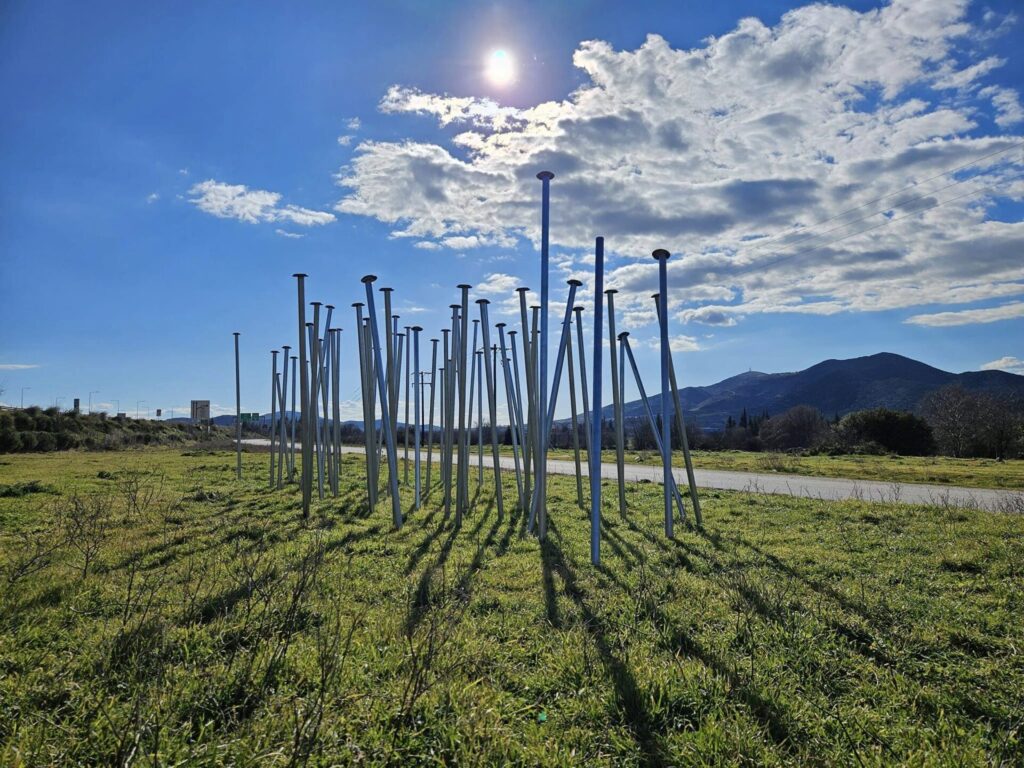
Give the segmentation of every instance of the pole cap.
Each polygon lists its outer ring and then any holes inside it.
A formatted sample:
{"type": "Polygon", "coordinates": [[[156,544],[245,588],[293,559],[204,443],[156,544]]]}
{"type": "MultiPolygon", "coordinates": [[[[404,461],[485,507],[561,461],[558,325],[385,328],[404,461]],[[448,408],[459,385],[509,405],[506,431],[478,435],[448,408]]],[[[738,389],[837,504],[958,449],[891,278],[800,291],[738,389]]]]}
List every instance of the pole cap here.
{"type": "Polygon", "coordinates": [[[293,273],[293,277],[301,279],[309,276],[305,273],[293,273]]]}
{"type": "Polygon", "coordinates": [[[573,311],[579,313],[581,313],[584,309],[585,308],[581,305],[577,305],[573,307],[573,311]]]}
{"type": "Polygon", "coordinates": [[[314,301],[310,302],[311,306],[322,306],[322,302],[317,301],[314,301]]]}
{"type": "Polygon", "coordinates": [[[652,256],[656,259],[665,259],[669,258],[671,254],[668,250],[664,249],[657,249],[652,252],[652,256]]]}
{"type": "Polygon", "coordinates": [[[480,298],[482,299],[477,299],[475,303],[479,305],[486,305],[490,303],[489,299],[484,298],[480,298]]]}
{"type": "Polygon", "coordinates": [[[574,286],[578,287],[583,285],[582,281],[581,281],[577,279],[571,279],[566,282],[570,286],[574,286]]]}
{"type": "Polygon", "coordinates": [[[240,332],[233,332],[233,335],[237,337],[238,336],[240,336],[240,332]]]}
{"type": "Polygon", "coordinates": [[[549,181],[555,177],[554,173],[549,171],[541,171],[535,176],[540,180],[545,181],[549,181]]]}
{"type": "Polygon", "coordinates": [[[360,302],[356,302],[351,305],[351,306],[355,308],[359,308],[365,306],[364,303],[360,302]]]}
{"type": "Polygon", "coordinates": [[[472,286],[468,284],[458,284],[456,287],[460,289],[468,291],[472,286]]]}
{"type": "Polygon", "coordinates": [[[627,331],[623,331],[618,334],[617,339],[621,340],[629,336],[629,332],[627,331]]]}
{"type": "Polygon", "coordinates": [[[515,289],[518,292],[527,292],[530,290],[529,288],[524,286],[525,287],[519,287],[515,289]]]}
{"type": "Polygon", "coordinates": [[[420,332],[424,329],[422,327],[417,325],[418,326],[413,326],[412,325],[411,330],[416,332],[420,332]]]}
{"type": "Polygon", "coordinates": [[[361,278],[361,282],[366,283],[371,283],[377,280],[377,276],[372,274],[368,274],[361,278]]]}
{"type": "Polygon", "coordinates": [[[611,288],[604,290],[605,295],[612,295],[618,293],[617,289],[611,288]]]}
{"type": "Polygon", "coordinates": [[[495,324],[495,327],[500,329],[506,327],[506,323],[502,322],[500,322],[495,324]]]}
{"type": "Polygon", "coordinates": [[[379,289],[382,292],[388,293],[394,291],[394,289],[390,287],[383,287],[379,289]]]}

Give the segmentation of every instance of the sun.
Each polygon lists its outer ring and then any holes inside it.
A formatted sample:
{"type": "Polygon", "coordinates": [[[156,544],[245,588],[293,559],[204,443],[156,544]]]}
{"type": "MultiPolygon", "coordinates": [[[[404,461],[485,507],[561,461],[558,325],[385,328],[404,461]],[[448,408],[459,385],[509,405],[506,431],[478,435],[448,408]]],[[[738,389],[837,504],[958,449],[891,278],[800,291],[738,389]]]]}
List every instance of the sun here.
{"type": "Polygon", "coordinates": [[[486,77],[493,84],[497,86],[505,86],[515,81],[516,75],[515,60],[505,49],[495,49],[488,56],[486,66],[486,77]]]}

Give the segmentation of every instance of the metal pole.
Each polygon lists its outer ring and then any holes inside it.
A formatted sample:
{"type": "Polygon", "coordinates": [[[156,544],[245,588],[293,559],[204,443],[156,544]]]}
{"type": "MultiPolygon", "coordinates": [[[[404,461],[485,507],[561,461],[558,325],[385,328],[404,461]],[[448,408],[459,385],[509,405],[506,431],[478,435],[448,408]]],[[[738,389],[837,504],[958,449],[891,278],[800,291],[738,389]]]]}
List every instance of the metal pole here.
{"type": "Polygon", "coordinates": [[[271,413],[269,434],[270,438],[269,487],[274,488],[275,464],[275,435],[277,404],[278,399],[277,378],[277,362],[278,350],[272,350],[272,370],[271,413]]]}
{"type": "MultiPolygon", "coordinates": [[[[467,432],[470,437],[467,440],[467,445],[471,442],[474,398],[477,389],[481,389],[483,385],[481,371],[478,371],[478,360],[476,352],[479,327],[479,319],[472,319],[473,327],[472,345],[470,349],[470,375],[468,405],[468,414],[466,426],[467,432]],[[480,383],[476,384],[479,377],[480,383]]],[[[478,479],[478,485],[482,485],[482,474],[478,479]]],[[[470,460],[467,454],[467,462],[470,460]]],[[[481,426],[478,422],[478,428],[481,426]]]]}
{"type": "Polygon", "coordinates": [[[334,462],[333,467],[333,483],[332,490],[335,497],[339,496],[339,491],[341,467],[341,439],[340,416],[340,367],[341,335],[342,329],[336,327],[333,332],[334,339],[332,351],[332,429],[334,462]]]}
{"type": "MultiPolygon", "coordinates": [[[[372,337],[377,383],[380,395],[382,413],[388,413],[388,394],[380,350],[380,339],[373,295],[372,284],[377,278],[373,275],[366,275],[361,279],[365,286],[367,298],[367,309],[372,337]]],[[[389,472],[389,484],[392,501],[393,523],[396,528],[401,528],[403,521],[398,486],[398,480],[396,446],[390,422],[386,417],[382,421],[387,449],[389,472]]]]}
{"type": "Polygon", "coordinates": [[[601,483],[602,413],[602,322],[603,304],[602,297],[604,281],[604,237],[596,237],[595,262],[593,356],[593,382],[592,417],[588,426],[591,431],[588,447],[588,457],[591,494],[591,560],[594,565],[600,565],[601,483]]]}
{"type": "MultiPolygon", "coordinates": [[[[576,291],[581,282],[574,279],[568,281],[569,293],[562,325],[562,329],[551,392],[551,396],[546,415],[543,415],[542,429],[544,437],[542,441],[542,451],[539,457],[540,463],[546,464],[547,438],[552,428],[564,358],[565,349],[570,333],[569,323],[576,291]]],[[[535,514],[538,521],[538,535],[541,540],[545,539],[547,524],[546,501],[546,485],[538,483],[535,489],[534,503],[531,508],[531,519],[535,514]]]]}
{"type": "MultiPolygon", "coordinates": [[[[665,480],[664,484],[665,536],[673,538],[672,496],[669,486],[669,479],[672,475],[671,450],[671,425],[669,419],[669,370],[671,363],[671,357],[667,311],[659,313],[661,357],[661,391],[660,398],[662,422],[661,427],[663,472],[665,480]]],[[[655,249],[652,255],[658,263],[659,279],[659,293],[667,298],[667,263],[670,253],[665,249],[655,249]]]]}
{"type": "MultiPolygon", "coordinates": [[[[415,466],[414,477],[415,489],[415,508],[419,511],[421,504],[421,468],[420,449],[421,427],[421,389],[418,385],[414,385],[415,395],[414,422],[414,458],[415,466]]],[[[413,369],[419,377],[420,360],[419,355],[419,334],[423,329],[419,326],[413,326],[411,330],[413,334],[413,369]]]]}
{"type": "Polygon", "coordinates": [[[550,181],[555,177],[551,171],[542,171],[536,175],[542,183],[541,228],[541,333],[539,355],[539,386],[538,409],[544,428],[539,436],[540,440],[536,468],[536,491],[539,501],[540,537],[543,541],[546,531],[546,512],[547,454],[550,427],[546,419],[549,395],[548,384],[549,289],[549,232],[550,210],[550,181]]]}
{"type": "Polygon", "coordinates": [[[442,423],[440,451],[441,473],[445,514],[446,519],[451,515],[451,465],[450,422],[451,372],[451,363],[450,350],[453,343],[449,336],[452,332],[450,328],[442,329],[443,341],[442,391],[441,419],[442,423]]]}
{"type": "MultiPolygon", "coordinates": [[[[572,331],[568,335],[566,346],[566,357],[570,398],[572,439],[574,455],[577,497],[577,503],[581,508],[583,504],[582,475],[581,467],[578,416],[577,408],[575,378],[575,366],[573,356],[573,348],[572,331]]],[[[571,323],[571,319],[566,322],[571,323]]]]}
{"type": "MultiPolygon", "coordinates": [[[[695,523],[698,527],[702,526],[703,522],[693,467],[685,425],[685,420],[679,393],[674,363],[670,358],[671,363],[669,368],[670,380],[677,427],[680,434],[680,439],[684,456],[684,463],[686,470],[690,495],[694,513],[695,523]]],[[[656,309],[660,316],[661,310],[658,293],[654,297],[656,309]]]]}
{"type": "Polygon", "coordinates": [[[370,408],[371,387],[368,382],[366,359],[366,346],[364,342],[364,326],[362,312],[363,303],[355,302],[352,306],[356,310],[357,346],[360,374],[360,387],[363,415],[367,494],[368,508],[372,510],[375,502],[374,485],[374,480],[372,468],[373,452],[373,442],[370,435],[374,432],[374,415],[370,408]]]}
{"type": "Polygon", "coordinates": [[[404,382],[405,386],[403,438],[403,485],[408,486],[409,477],[409,425],[410,405],[409,400],[410,394],[411,378],[413,374],[413,369],[410,364],[412,341],[410,333],[411,327],[405,325],[405,335],[407,342],[405,346],[405,369],[404,382]]]}
{"type": "Polygon", "coordinates": [[[435,338],[431,339],[432,349],[431,377],[430,384],[430,400],[428,424],[428,439],[427,472],[426,483],[428,490],[431,486],[432,454],[434,439],[434,431],[433,427],[434,421],[435,386],[437,371],[437,351],[439,340],[435,338]]]}
{"type": "Polygon", "coordinates": [[[494,383],[494,374],[491,363],[491,357],[486,352],[490,348],[489,327],[487,307],[489,300],[485,299],[479,299],[475,302],[480,306],[482,337],[482,347],[486,385],[488,395],[489,415],[491,423],[491,436],[495,483],[495,497],[499,519],[503,516],[503,504],[502,483],[496,421],[497,417],[494,383]]]}
{"type": "Polygon", "coordinates": [[[291,356],[291,403],[290,426],[289,466],[288,483],[294,482],[295,467],[294,469],[295,459],[296,414],[297,364],[297,356],[291,356]]]}
{"type": "Polygon", "coordinates": [[[311,396],[312,400],[311,411],[312,424],[311,437],[312,447],[316,452],[317,486],[319,499],[323,500],[324,496],[323,485],[324,468],[321,442],[321,422],[322,416],[320,402],[320,393],[322,385],[322,359],[320,337],[320,308],[323,303],[314,301],[310,303],[313,307],[313,322],[310,330],[312,382],[311,396]]]}
{"type": "Polygon", "coordinates": [[[364,318],[362,329],[366,375],[366,379],[364,392],[368,392],[366,406],[367,412],[364,436],[369,464],[370,478],[368,478],[371,509],[375,508],[378,499],[380,466],[380,457],[378,435],[376,424],[377,402],[377,392],[372,336],[369,320],[364,318]]]}
{"type": "Polygon", "coordinates": [[[592,450],[591,431],[591,418],[589,402],[588,383],[585,359],[585,350],[582,326],[582,306],[575,306],[574,310],[577,335],[577,350],[579,361],[580,384],[583,410],[585,446],[589,461],[592,450]]]}
{"type": "Polygon", "coordinates": [[[526,407],[526,414],[527,418],[524,424],[523,449],[524,457],[524,498],[529,500],[532,496],[531,465],[533,450],[533,436],[535,432],[534,382],[530,346],[530,334],[526,298],[529,289],[525,286],[516,289],[519,294],[522,331],[523,364],[526,381],[527,402],[526,407]]]}
{"type": "Polygon", "coordinates": [[[458,287],[461,292],[460,307],[459,355],[457,367],[459,375],[458,390],[459,410],[458,433],[459,438],[458,449],[458,499],[457,508],[460,512],[468,507],[469,495],[468,491],[469,461],[469,433],[466,416],[466,392],[469,373],[468,368],[468,338],[469,292],[471,285],[459,283],[458,287]]]}
{"type": "MultiPolygon", "coordinates": [[[[618,292],[614,289],[604,290],[608,303],[608,319],[611,380],[613,396],[614,429],[615,433],[619,507],[620,513],[623,517],[626,513],[626,505],[624,485],[624,447],[623,410],[620,395],[614,312],[614,294],[618,292]]],[[[599,419],[601,414],[596,414],[599,419]]]]}
{"type": "MultiPolygon", "coordinates": [[[[239,332],[234,332],[235,375],[236,395],[236,479],[241,480],[242,474],[241,445],[240,375],[239,332]]],[[[90,414],[91,412],[91,392],[90,394],[90,414]]]]}
{"type": "Polygon", "coordinates": [[[477,372],[478,379],[480,382],[477,393],[477,405],[478,415],[477,419],[478,463],[478,486],[482,486],[484,481],[483,476],[484,459],[483,436],[483,369],[482,352],[478,350],[474,350],[474,361],[477,372]]]}
{"type": "MultiPolygon", "coordinates": [[[[628,332],[622,332],[618,335],[622,346],[622,359],[624,360],[628,357],[633,374],[636,381],[643,405],[651,426],[657,448],[659,452],[663,451],[663,434],[659,429],[657,421],[644,387],[630,346],[628,342],[628,332]]],[[[671,518],[671,498],[674,498],[679,509],[681,517],[685,520],[686,515],[682,499],[678,492],[674,476],[670,469],[667,475],[663,477],[664,484],[668,490],[670,502],[668,518],[671,518]]]]}
{"type": "MultiPolygon", "coordinates": [[[[446,457],[449,463],[448,485],[455,481],[455,527],[461,526],[464,508],[460,503],[462,475],[465,469],[465,462],[460,463],[458,467],[453,466],[461,450],[461,423],[457,421],[456,405],[459,399],[460,373],[459,369],[460,347],[465,343],[461,336],[461,327],[460,316],[461,304],[452,304],[452,328],[448,383],[446,390],[448,394],[449,408],[447,420],[449,436],[446,457]]],[[[449,487],[448,494],[452,495],[449,487]]]]}
{"type": "Polygon", "coordinates": [[[511,434],[515,472],[519,501],[518,505],[521,509],[523,494],[523,488],[520,465],[519,446],[518,438],[519,428],[517,421],[518,406],[512,381],[510,367],[504,333],[505,323],[498,323],[499,338],[506,395],[506,399],[509,417],[509,430],[511,434]]]}
{"type": "Polygon", "coordinates": [[[280,375],[280,410],[279,425],[280,433],[278,442],[277,473],[277,486],[280,490],[283,486],[283,470],[286,463],[287,451],[287,432],[285,416],[287,401],[288,371],[288,363],[291,346],[283,345],[282,373],[280,375]]]}

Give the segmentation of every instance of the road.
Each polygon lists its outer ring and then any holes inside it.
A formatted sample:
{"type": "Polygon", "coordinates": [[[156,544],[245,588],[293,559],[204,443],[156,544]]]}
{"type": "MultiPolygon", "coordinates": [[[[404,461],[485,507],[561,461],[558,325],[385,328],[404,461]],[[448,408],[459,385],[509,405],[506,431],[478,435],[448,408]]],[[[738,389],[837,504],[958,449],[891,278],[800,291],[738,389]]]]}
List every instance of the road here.
{"type": "MultiPolygon", "coordinates": [[[[1009,490],[972,488],[956,486],[885,482],[771,473],[760,473],[702,469],[694,470],[697,487],[713,489],[743,491],[828,500],[859,499],[888,503],[926,504],[942,506],[975,507],[992,511],[1020,510],[1022,492],[1009,490]]],[[[625,480],[631,482],[662,482],[661,467],[625,464],[625,480]]],[[[563,475],[575,475],[575,466],[573,461],[549,459],[548,473],[563,475]]],[[[601,477],[614,480],[617,476],[616,464],[601,463],[601,477]]],[[[242,439],[242,444],[260,447],[269,447],[269,439],[242,439]]],[[[515,471],[514,459],[510,456],[500,456],[502,470],[515,471]]],[[[686,485],[685,470],[678,468],[672,472],[680,486],[686,485]]],[[[342,446],[343,453],[364,454],[364,449],[353,446],[342,446]]],[[[493,460],[490,453],[485,453],[485,468],[491,467],[493,460]]],[[[582,473],[588,474],[585,461],[582,473]]],[[[426,451],[420,454],[426,460],[426,451]]]]}

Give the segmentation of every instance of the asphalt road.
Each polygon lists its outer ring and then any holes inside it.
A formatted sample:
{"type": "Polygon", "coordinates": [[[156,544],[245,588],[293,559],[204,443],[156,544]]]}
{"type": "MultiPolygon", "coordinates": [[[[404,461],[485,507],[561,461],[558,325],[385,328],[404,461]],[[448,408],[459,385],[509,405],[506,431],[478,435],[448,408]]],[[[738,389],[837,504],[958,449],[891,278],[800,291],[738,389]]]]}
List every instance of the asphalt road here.
{"type": "MultiPolygon", "coordinates": [[[[971,488],[955,486],[885,482],[771,473],[760,473],[702,469],[694,470],[697,487],[784,495],[827,500],[860,499],[886,503],[926,504],[944,506],[975,507],[992,511],[1018,511],[1022,492],[1007,490],[971,488]]],[[[630,482],[662,482],[662,468],[626,463],[624,479],[630,482]]],[[[549,474],[575,475],[574,461],[550,459],[548,463],[549,474]]],[[[614,480],[617,476],[616,464],[601,463],[601,477],[614,480]]],[[[503,470],[514,471],[514,458],[502,455],[499,460],[503,470]]],[[[242,444],[269,447],[269,439],[243,439],[242,444]]],[[[678,468],[672,472],[680,486],[686,485],[685,469],[678,468]]],[[[364,454],[362,447],[342,446],[343,453],[364,454]]],[[[485,453],[485,467],[491,467],[493,460],[490,453],[485,453]]],[[[585,461],[582,473],[589,474],[585,461]]],[[[427,458],[424,450],[422,461],[427,458]]]]}

